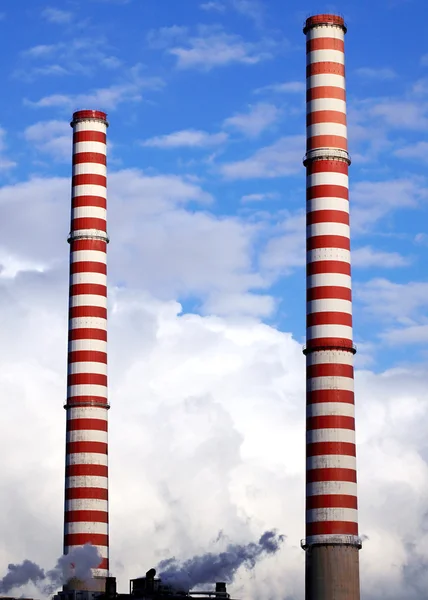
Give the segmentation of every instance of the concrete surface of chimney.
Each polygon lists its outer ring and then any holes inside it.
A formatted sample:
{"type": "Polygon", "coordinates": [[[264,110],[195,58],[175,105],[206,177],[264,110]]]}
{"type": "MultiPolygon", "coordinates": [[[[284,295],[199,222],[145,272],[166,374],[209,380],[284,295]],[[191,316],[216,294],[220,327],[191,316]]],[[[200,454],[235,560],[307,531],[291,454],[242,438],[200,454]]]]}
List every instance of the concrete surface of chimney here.
{"type": "Polygon", "coordinates": [[[73,136],[71,231],[68,239],[70,246],[70,270],[67,401],[65,406],[67,414],[64,537],[64,554],[69,553],[73,548],[89,543],[97,547],[102,560],[98,568],[93,570],[93,581],[83,582],[73,579],[66,585],[67,589],[81,589],[91,591],[104,591],[109,568],[108,513],[108,466],[107,413],[109,407],[107,393],[107,286],[106,253],[108,239],[106,231],[106,130],[108,125],[105,113],[93,110],[82,110],[74,113],[72,122],[73,136]]]}
{"type": "Polygon", "coordinates": [[[304,162],[307,172],[307,329],[305,353],[307,366],[306,503],[306,539],[301,543],[306,552],[306,600],[359,600],[359,551],[361,544],[358,534],[353,362],[355,348],[353,344],[350,251],[348,176],[349,159],[347,141],[344,42],[346,27],[342,16],[319,14],[307,19],[304,27],[307,43],[307,150],[304,162]]]}

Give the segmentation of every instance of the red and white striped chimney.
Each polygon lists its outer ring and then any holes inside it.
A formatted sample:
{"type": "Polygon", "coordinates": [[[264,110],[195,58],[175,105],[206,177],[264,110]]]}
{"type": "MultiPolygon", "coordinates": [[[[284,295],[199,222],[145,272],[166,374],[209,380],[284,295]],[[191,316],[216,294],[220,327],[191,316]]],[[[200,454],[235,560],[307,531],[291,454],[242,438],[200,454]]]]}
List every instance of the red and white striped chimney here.
{"type": "Polygon", "coordinates": [[[107,393],[107,285],[106,254],[108,239],[106,228],[106,131],[108,125],[105,113],[93,110],[83,110],[74,113],[71,125],[73,129],[73,153],[71,231],[68,239],[70,246],[69,329],[68,340],[68,357],[66,453],[64,537],[64,554],[89,542],[98,548],[102,561],[98,568],[93,570],[94,581],[88,582],[71,581],[66,589],[104,590],[104,580],[109,570],[108,513],[108,437],[107,412],[109,407],[107,393]]]}
{"type": "Polygon", "coordinates": [[[306,600],[356,600],[360,599],[358,550],[362,545],[358,536],[356,459],[354,401],[352,315],[348,178],[349,159],[347,141],[344,39],[346,28],[343,18],[335,15],[322,14],[307,18],[304,29],[307,41],[307,151],[304,162],[307,172],[307,339],[305,351],[307,364],[306,521],[306,538],[303,545],[306,551],[306,600]]]}

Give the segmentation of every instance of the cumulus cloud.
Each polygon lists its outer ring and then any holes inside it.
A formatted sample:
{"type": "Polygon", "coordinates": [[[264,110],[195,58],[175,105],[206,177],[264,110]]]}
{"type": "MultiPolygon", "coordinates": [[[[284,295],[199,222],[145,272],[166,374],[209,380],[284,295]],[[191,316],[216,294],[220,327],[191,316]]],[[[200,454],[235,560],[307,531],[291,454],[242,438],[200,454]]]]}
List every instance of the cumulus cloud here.
{"type": "Polygon", "coordinates": [[[190,148],[215,146],[224,143],[227,139],[227,134],[223,132],[214,134],[210,134],[204,131],[190,129],[188,130],[183,130],[164,135],[151,138],[142,142],[143,146],[162,148],[170,149],[182,147],[188,147],[190,148]]]}
{"type": "Polygon", "coordinates": [[[34,145],[36,149],[40,152],[46,153],[61,161],[69,161],[71,152],[70,127],[66,121],[51,120],[38,122],[26,128],[24,132],[24,136],[26,140],[34,145]]]}
{"type": "Polygon", "coordinates": [[[266,103],[259,103],[248,107],[250,109],[245,113],[240,113],[226,119],[223,124],[226,128],[230,128],[238,131],[248,137],[256,137],[276,122],[279,118],[281,114],[281,110],[272,104],[266,103]]]}

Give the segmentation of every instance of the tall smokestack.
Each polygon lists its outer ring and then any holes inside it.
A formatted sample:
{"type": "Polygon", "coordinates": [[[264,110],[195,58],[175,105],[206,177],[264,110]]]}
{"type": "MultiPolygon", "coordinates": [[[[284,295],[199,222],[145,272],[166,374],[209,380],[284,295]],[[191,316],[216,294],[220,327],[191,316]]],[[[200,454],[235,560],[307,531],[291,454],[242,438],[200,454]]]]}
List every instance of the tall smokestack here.
{"type": "Polygon", "coordinates": [[[307,172],[307,342],[305,350],[307,366],[306,537],[303,546],[306,551],[306,600],[356,600],[360,599],[359,580],[359,551],[361,544],[358,534],[354,401],[352,317],[348,179],[349,158],[347,144],[344,43],[346,28],[343,18],[335,15],[322,14],[307,18],[304,29],[307,41],[307,151],[304,162],[307,172]]]}
{"type": "Polygon", "coordinates": [[[106,130],[108,126],[105,113],[93,110],[83,110],[74,113],[71,125],[73,129],[73,152],[71,230],[68,240],[70,247],[69,329],[68,340],[68,358],[66,452],[64,536],[64,553],[68,554],[76,547],[89,543],[97,548],[102,559],[99,567],[92,572],[94,579],[88,582],[71,580],[66,589],[104,590],[109,567],[108,518],[108,467],[107,412],[109,407],[107,396],[107,288],[106,253],[108,238],[106,231],[106,130]]]}

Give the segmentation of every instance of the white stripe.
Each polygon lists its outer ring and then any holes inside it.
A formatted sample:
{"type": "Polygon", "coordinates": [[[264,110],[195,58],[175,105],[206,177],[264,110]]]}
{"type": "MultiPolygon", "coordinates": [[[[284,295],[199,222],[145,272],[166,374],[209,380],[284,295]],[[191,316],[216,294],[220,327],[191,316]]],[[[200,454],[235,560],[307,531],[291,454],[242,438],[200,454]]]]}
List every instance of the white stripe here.
{"type": "Polygon", "coordinates": [[[66,465],[95,465],[108,466],[108,455],[104,454],[96,453],[67,453],[66,460],[66,465]]]}
{"type": "Polygon", "coordinates": [[[347,300],[335,299],[321,299],[307,302],[307,315],[319,312],[340,312],[352,315],[352,302],[347,300]]]}
{"type": "Polygon", "coordinates": [[[69,330],[75,329],[86,328],[92,328],[97,329],[106,330],[107,326],[107,319],[103,318],[95,317],[76,317],[78,318],[73,318],[69,320],[69,330]]]}
{"type": "Polygon", "coordinates": [[[106,199],[107,190],[105,186],[90,184],[84,184],[82,185],[77,185],[72,187],[72,196],[73,198],[81,196],[98,196],[106,199]]]}
{"type": "Polygon", "coordinates": [[[74,430],[72,431],[68,431],[66,437],[68,442],[78,442],[82,441],[108,443],[108,432],[96,430],[74,430]]]}
{"type": "Polygon", "coordinates": [[[106,220],[107,213],[106,209],[101,207],[96,206],[92,206],[83,206],[72,209],[72,219],[79,218],[96,218],[106,220]]]}
{"type": "Polygon", "coordinates": [[[108,477],[92,476],[71,476],[66,478],[65,484],[66,488],[85,488],[90,487],[104,489],[108,489],[108,477]]]}
{"type": "Polygon", "coordinates": [[[326,429],[318,429],[307,431],[306,438],[306,444],[324,442],[343,442],[355,444],[355,432],[353,429],[333,428],[328,428],[326,429]]]}
{"type": "Polygon", "coordinates": [[[98,374],[107,375],[108,371],[108,367],[106,363],[93,362],[87,361],[89,362],[80,362],[70,363],[68,366],[68,374],[87,373],[91,373],[98,374]]]}
{"type": "Polygon", "coordinates": [[[344,65],[345,61],[345,57],[344,52],[340,50],[326,49],[319,50],[315,50],[307,54],[307,65],[308,65],[320,62],[329,62],[338,63],[344,65]]]}
{"type": "Polygon", "coordinates": [[[101,534],[108,535],[108,523],[97,522],[89,521],[81,521],[77,522],[71,522],[65,523],[64,530],[64,534],[73,534],[88,533],[101,534]]]}
{"type": "Polygon", "coordinates": [[[344,508],[320,508],[316,509],[306,510],[306,522],[309,523],[313,522],[332,521],[352,522],[357,523],[358,521],[358,512],[356,509],[344,508]]]}
{"type": "Polygon", "coordinates": [[[307,88],[309,89],[317,87],[326,87],[324,86],[333,87],[337,87],[345,90],[345,79],[342,75],[330,74],[319,74],[317,75],[313,75],[307,78],[307,88]]]}
{"type": "Polygon", "coordinates": [[[320,210],[335,210],[344,212],[349,214],[349,200],[342,198],[333,198],[335,197],[328,198],[322,197],[318,197],[307,201],[306,207],[307,213],[309,213],[320,210]]]}
{"type": "Polygon", "coordinates": [[[344,32],[342,28],[338,26],[330,25],[324,25],[311,28],[307,33],[307,40],[310,40],[320,38],[331,38],[338,39],[344,41],[344,32]]]}
{"type": "Polygon", "coordinates": [[[308,457],[306,461],[306,466],[308,470],[314,469],[335,468],[344,468],[349,469],[356,470],[356,458],[352,456],[340,455],[321,455],[319,456],[308,457]]]}
{"type": "Polygon", "coordinates": [[[324,236],[333,235],[341,236],[346,238],[350,238],[350,226],[346,224],[342,223],[330,222],[323,222],[319,223],[315,223],[311,225],[307,226],[307,237],[317,236],[324,235],[324,236]]]}
{"type": "Polygon", "coordinates": [[[107,570],[103,569],[92,569],[92,574],[94,578],[104,578],[109,576],[109,572],[107,570]]]}
{"type": "Polygon", "coordinates": [[[312,365],[321,364],[338,364],[353,365],[354,359],[353,355],[350,351],[328,350],[319,350],[321,351],[313,352],[309,353],[306,357],[306,361],[308,366],[312,365]]]}
{"type": "MultiPolygon", "coordinates": [[[[102,558],[108,558],[108,547],[106,546],[102,546],[97,544],[93,544],[98,550],[98,551],[102,558]]],[[[91,569],[92,573],[94,576],[99,573],[104,573],[105,575],[107,571],[103,569],[91,569]]],[[[65,553],[69,553],[73,550],[77,548],[81,548],[81,546],[73,545],[72,545],[65,547],[67,548],[67,552],[65,553]]]]}
{"type": "Polygon", "coordinates": [[[74,263],[75,262],[98,262],[106,264],[107,256],[106,252],[95,250],[77,250],[70,253],[70,262],[74,263]]]}
{"type": "Polygon", "coordinates": [[[342,124],[327,121],[307,126],[307,136],[308,138],[316,136],[325,135],[332,135],[347,138],[347,126],[342,124]]]}
{"type": "Polygon", "coordinates": [[[352,341],[352,327],[343,325],[329,324],[324,325],[315,325],[307,328],[306,336],[308,340],[311,340],[319,338],[327,338],[331,337],[336,338],[343,338],[352,341]]]}
{"type": "Polygon", "coordinates": [[[341,186],[347,188],[349,184],[349,180],[348,175],[342,173],[334,172],[324,171],[322,172],[317,172],[310,175],[306,178],[307,183],[307,187],[323,185],[332,185],[341,186]]]}
{"type": "Polygon", "coordinates": [[[345,263],[350,264],[351,256],[350,251],[346,249],[326,247],[327,248],[318,248],[311,250],[307,252],[307,262],[309,263],[328,260],[333,261],[340,261],[345,263]]]}
{"type": "Polygon", "coordinates": [[[68,386],[67,391],[67,397],[84,396],[96,396],[100,397],[107,398],[107,386],[84,384],[79,385],[68,386]]]}
{"type": "Polygon", "coordinates": [[[74,124],[73,129],[74,132],[87,131],[93,131],[105,133],[107,128],[105,123],[100,121],[88,120],[84,120],[86,121],[81,121],[74,124]]]}
{"type": "Polygon", "coordinates": [[[82,351],[91,350],[106,353],[107,351],[107,342],[101,340],[87,339],[83,339],[79,340],[75,340],[69,341],[68,346],[68,351],[75,351],[84,350],[82,351]]]}
{"type": "Polygon", "coordinates": [[[354,382],[353,378],[344,377],[340,376],[320,376],[307,379],[307,391],[330,390],[337,390],[354,391],[354,382]]]}
{"type": "Polygon", "coordinates": [[[89,162],[86,162],[73,165],[72,172],[73,176],[88,174],[93,174],[97,175],[106,176],[106,166],[98,163],[89,162]]]}
{"type": "Polygon", "coordinates": [[[96,153],[106,155],[106,144],[102,142],[92,141],[82,141],[74,144],[73,147],[73,154],[84,153],[96,153]]]}
{"type": "Polygon", "coordinates": [[[99,500],[95,498],[79,498],[75,500],[65,500],[65,508],[66,512],[73,510],[99,510],[103,512],[108,512],[108,500],[99,500]]]}
{"type": "Polygon", "coordinates": [[[307,417],[330,416],[338,415],[339,416],[345,416],[354,417],[354,405],[349,403],[337,402],[323,402],[319,403],[315,403],[307,405],[307,417]]]}
{"type": "Polygon", "coordinates": [[[307,102],[307,114],[314,112],[325,110],[330,110],[340,112],[346,115],[346,101],[340,99],[332,98],[320,98],[307,102]]]}
{"type": "Polygon", "coordinates": [[[352,482],[325,481],[327,482],[318,482],[308,483],[306,486],[306,496],[324,495],[333,494],[344,495],[357,496],[357,483],[352,482]]]}
{"type": "Polygon", "coordinates": [[[70,275],[70,284],[74,285],[78,284],[88,283],[101,285],[107,286],[107,276],[101,273],[87,272],[81,272],[79,273],[75,273],[70,275]]]}
{"type": "Polygon", "coordinates": [[[94,499],[74,499],[70,500],[65,500],[65,511],[88,510],[93,510],[97,511],[108,512],[108,501],[104,500],[94,499]]]}
{"type": "Polygon", "coordinates": [[[70,307],[84,306],[97,307],[107,308],[107,297],[103,295],[85,294],[78,294],[70,296],[69,300],[70,304],[70,307]]]}
{"type": "Polygon", "coordinates": [[[351,276],[340,273],[320,273],[308,276],[307,277],[307,287],[309,288],[323,286],[331,286],[344,287],[351,290],[351,276]]]}
{"type": "Polygon", "coordinates": [[[67,420],[80,419],[97,419],[107,421],[107,417],[108,413],[106,409],[98,407],[91,406],[89,407],[72,407],[67,410],[67,420]]]}

